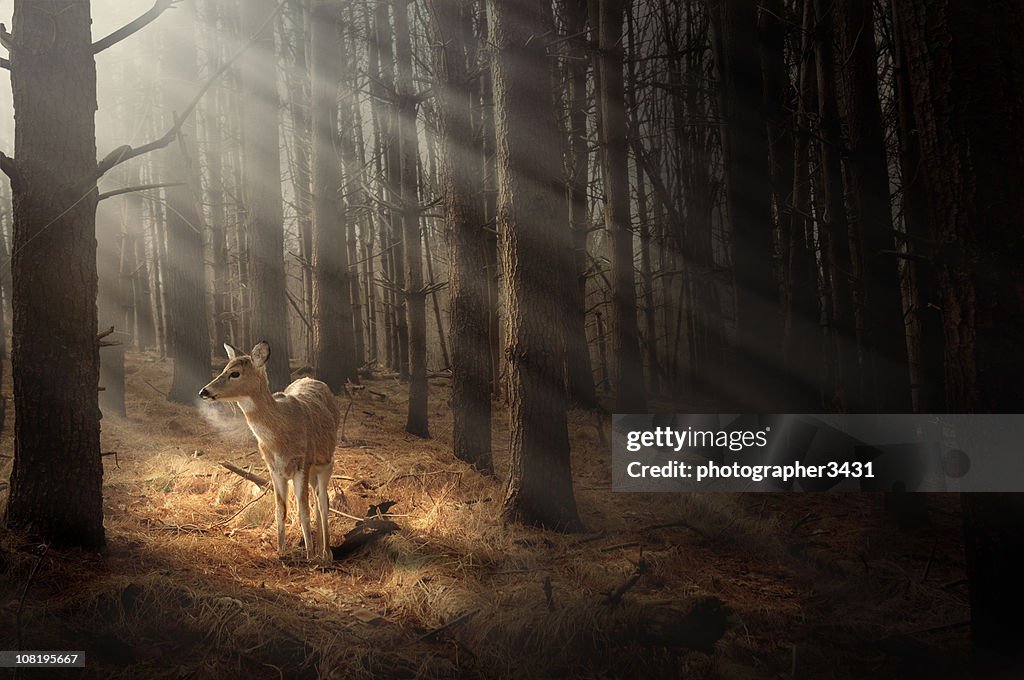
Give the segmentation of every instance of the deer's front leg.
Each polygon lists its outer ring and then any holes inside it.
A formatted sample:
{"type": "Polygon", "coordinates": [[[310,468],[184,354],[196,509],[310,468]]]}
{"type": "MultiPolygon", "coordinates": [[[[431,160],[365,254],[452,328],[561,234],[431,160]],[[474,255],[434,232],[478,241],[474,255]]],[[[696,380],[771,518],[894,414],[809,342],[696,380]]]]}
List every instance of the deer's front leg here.
{"type": "Polygon", "coordinates": [[[275,495],[276,509],[276,522],[278,533],[278,537],[279,555],[283,556],[285,549],[285,524],[287,512],[287,504],[288,480],[282,474],[272,471],[271,474],[275,495]]]}
{"type": "Polygon", "coordinates": [[[297,506],[304,543],[306,549],[307,559],[312,559],[314,552],[314,548],[312,540],[310,521],[309,498],[309,476],[307,472],[300,469],[295,475],[293,479],[293,484],[297,501],[297,506]]]}

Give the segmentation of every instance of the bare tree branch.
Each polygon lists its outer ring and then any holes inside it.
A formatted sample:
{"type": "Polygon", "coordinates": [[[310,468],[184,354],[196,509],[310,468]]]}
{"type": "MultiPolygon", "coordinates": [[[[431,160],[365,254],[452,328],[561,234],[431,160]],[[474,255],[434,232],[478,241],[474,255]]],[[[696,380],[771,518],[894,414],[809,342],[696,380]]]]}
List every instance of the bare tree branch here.
{"type": "Polygon", "coordinates": [[[155,20],[166,10],[181,1],[179,0],[156,0],[152,8],[134,20],[103,38],[92,45],[92,53],[96,54],[108,48],[133,34],[155,20]]]}
{"type": "Polygon", "coordinates": [[[87,186],[92,184],[114,167],[133,158],[167,146],[176,139],[184,122],[193,112],[204,95],[219,78],[226,71],[254,44],[266,27],[283,8],[288,0],[281,0],[254,35],[229,59],[224,62],[217,71],[212,74],[180,115],[175,112],[175,122],[163,136],[142,146],[135,148],[125,144],[109,154],[97,165],[96,169],[87,180],[87,186]]]}
{"type": "Polygon", "coordinates": [[[9,60],[5,58],[0,58],[0,68],[10,70],[11,66],[9,60]]]}
{"type": "Polygon", "coordinates": [[[177,182],[172,183],[165,183],[147,184],[127,187],[99,194],[98,200],[103,200],[107,198],[134,192],[170,187],[183,186],[185,183],[177,182]]]}

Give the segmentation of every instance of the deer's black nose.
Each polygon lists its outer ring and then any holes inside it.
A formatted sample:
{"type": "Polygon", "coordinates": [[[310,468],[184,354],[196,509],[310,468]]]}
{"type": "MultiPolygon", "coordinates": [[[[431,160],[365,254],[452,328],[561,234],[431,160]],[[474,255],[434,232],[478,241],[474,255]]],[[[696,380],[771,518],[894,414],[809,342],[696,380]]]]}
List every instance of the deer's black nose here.
{"type": "Polygon", "coordinates": [[[209,393],[209,391],[204,387],[199,393],[199,397],[205,400],[212,400],[214,399],[213,395],[209,393]]]}

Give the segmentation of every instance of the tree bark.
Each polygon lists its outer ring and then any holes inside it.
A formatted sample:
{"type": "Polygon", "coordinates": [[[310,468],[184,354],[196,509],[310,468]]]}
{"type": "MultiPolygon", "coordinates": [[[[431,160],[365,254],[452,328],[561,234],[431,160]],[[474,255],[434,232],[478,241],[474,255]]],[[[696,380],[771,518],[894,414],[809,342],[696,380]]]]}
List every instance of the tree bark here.
{"type": "Polygon", "coordinates": [[[432,7],[437,47],[435,70],[439,81],[438,110],[440,153],[439,178],[449,255],[450,316],[452,349],[455,359],[452,370],[453,454],[487,473],[493,473],[490,426],[491,410],[487,276],[483,246],[483,215],[481,199],[483,160],[477,149],[466,141],[472,138],[472,109],[476,82],[468,77],[467,44],[472,38],[473,1],[463,0],[459,2],[435,3],[432,7]]]}
{"type": "Polygon", "coordinates": [[[854,319],[854,275],[847,218],[842,188],[840,125],[836,89],[834,42],[834,5],[828,0],[813,0],[816,19],[816,61],[818,80],[819,147],[823,213],[819,214],[819,226],[826,244],[826,259],[831,292],[830,334],[833,345],[834,377],[832,407],[841,411],[858,412],[864,409],[860,387],[860,368],[857,356],[856,325],[854,319]]]}
{"type": "Polygon", "coordinates": [[[105,544],[102,510],[102,468],[99,443],[96,240],[95,233],[96,187],[85,181],[96,168],[94,113],[96,109],[96,70],[92,51],[89,1],[17,0],[14,5],[13,32],[22,48],[10,52],[14,109],[17,117],[14,161],[4,159],[4,170],[11,176],[13,200],[13,325],[12,368],[15,403],[15,451],[7,516],[8,525],[24,529],[53,545],[99,549],[105,544]]]}
{"type": "MultiPolygon", "coordinates": [[[[950,412],[1021,412],[1024,407],[1024,360],[1018,351],[1024,341],[1024,287],[1024,236],[1019,223],[1024,210],[1024,57],[1017,42],[1024,31],[1024,7],[1010,0],[964,3],[951,0],[895,0],[894,7],[905,53],[926,190],[931,247],[929,254],[937,267],[944,332],[946,407],[950,412]]],[[[1018,575],[1024,558],[1024,495],[980,492],[963,496],[972,632],[979,669],[987,675],[1021,669],[1024,628],[1024,584],[1018,575]]]]}
{"type": "Polygon", "coordinates": [[[503,508],[505,518],[562,530],[576,530],[581,526],[573,494],[563,375],[564,342],[560,318],[565,306],[550,287],[567,265],[566,229],[550,229],[549,224],[564,224],[567,217],[561,178],[558,136],[552,98],[550,70],[542,37],[549,30],[545,0],[489,0],[489,38],[496,52],[492,62],[498,180],[498,230],[502,241],[501,262],[507,309],[506,356],[511,407],[510,468],[503,508]]]}

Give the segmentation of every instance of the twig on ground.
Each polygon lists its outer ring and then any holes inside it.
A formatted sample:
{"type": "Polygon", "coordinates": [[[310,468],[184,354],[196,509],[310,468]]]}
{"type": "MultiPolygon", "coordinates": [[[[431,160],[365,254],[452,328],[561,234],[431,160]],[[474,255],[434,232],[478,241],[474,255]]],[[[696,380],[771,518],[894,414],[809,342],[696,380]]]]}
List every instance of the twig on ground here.
{"type": "Polygon", "coordinates": [[[640,529],[640,533],[662,529],[679,527],[686,528],[696,533],[705,539],[711,541],[711,537],[707,533],[691,524],[685,520],[678,520],[673,522],[651,525],[640,529]]]}
{"type": "Polygon", "coordinates": [[[634,571],[630,578],[628,579],[615,589],[606,593],[602,603],[613,607],[618,604],[626,593],[635,586],[646,572],[647,568],[645,560],[641,557],[637,563],[634,571]]]}
{"type": "Polygon", "coordinates": [[[142,379],[146,384],[154,390],[166,398],[168,395],[167,393],[161,390],[154,385],[147,379],[142,379]]]}
{"type": "Polygon", "coordinates": [[[270,488],[266,487],[261,494],[244,505],[237,511],[229,517],[216,522],[208,527],[211,529],[225,525],[239,515],[249,507],[263,498],[269,492],[270,488]]]}
{"type": "Polygon", "coordinates": [[[438,627],[431,630],[412,641],[409,645],[414,645],[429,639],[450,628],[466,620],[480,610],[470,610],[454,618],[450,621],[438,627]]]}

